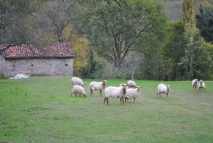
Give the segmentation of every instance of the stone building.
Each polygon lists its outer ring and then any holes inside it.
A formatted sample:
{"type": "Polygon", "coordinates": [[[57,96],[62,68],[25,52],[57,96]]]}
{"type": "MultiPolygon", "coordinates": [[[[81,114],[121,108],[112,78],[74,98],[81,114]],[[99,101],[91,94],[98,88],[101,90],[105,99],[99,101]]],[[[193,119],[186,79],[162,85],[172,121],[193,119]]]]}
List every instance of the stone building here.
{"type": "Polygon", "coordinates": [[[74,55],[69,45],[65,43],[61,43],[63,44],[56,44],[51,46],[43,47],[37,47],[30,45],[21,45],[11,46],[7,48],[3,45],[0,46],[0,74],[7,78],[12,77],[19,73],[25,74],[33,76],[34,75],[67,75],[72,76],[73,74],[73,59],[74,55]]]}

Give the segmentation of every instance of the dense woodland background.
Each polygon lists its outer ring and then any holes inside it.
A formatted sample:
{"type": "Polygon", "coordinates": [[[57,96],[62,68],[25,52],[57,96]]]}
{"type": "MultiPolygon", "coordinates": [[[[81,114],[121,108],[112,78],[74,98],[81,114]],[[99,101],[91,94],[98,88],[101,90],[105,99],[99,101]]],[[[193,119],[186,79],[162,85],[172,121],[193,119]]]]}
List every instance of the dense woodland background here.
{"type": "Polygon", "coordinates": [[[113,78],[138,79],[167,80],[190,80],[194,78],[209,80],[213,79],[213,19],[213,0],[159,0],[83,0],[15,0],[0,0],[0,44],[7,44],[8,49],[11,45],[26,44],[33,44],[37,46],[50,45],[54,43],[69,43],[75,53],[74,66],[74,75],[84,78],[113,78]]]}

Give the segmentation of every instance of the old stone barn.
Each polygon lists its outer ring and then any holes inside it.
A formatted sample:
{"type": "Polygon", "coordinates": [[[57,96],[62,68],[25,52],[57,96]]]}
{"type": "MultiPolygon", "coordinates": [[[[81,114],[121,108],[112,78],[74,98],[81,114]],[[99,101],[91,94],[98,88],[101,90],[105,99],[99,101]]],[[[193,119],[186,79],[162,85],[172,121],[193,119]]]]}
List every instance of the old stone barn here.
{"type": "Polygon", "coordinates": [[[7,78],[12,77],[19,73],[25,74],[33,76],[34,75],[68,75],[72,76],[73,74],[73,59],[74,55],[69,45],[65,43],[61,43],[63,44],[57,44],[50,46],[42,47],[38,47],[30,45],[24,45],[10,46],[9,48],[5,48],[7,47],[3,45],[0,46],[1,53],[0,51],[0,74],[7,78]]]}

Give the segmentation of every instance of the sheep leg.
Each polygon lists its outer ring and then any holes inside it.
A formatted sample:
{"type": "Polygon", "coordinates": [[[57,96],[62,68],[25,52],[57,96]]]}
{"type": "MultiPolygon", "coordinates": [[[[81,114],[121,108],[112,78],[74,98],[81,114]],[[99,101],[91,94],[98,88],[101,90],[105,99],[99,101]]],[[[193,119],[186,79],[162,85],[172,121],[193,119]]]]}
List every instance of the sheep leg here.
{"type": "Polygon", "coordinates": [[[125,97],[125,102],[127,102],[127,97],[125,97]]]}
{"type": "Polygon", "coordinates": [[[133,98],[134,100],[135,103],[135,97],[133,98]]]}
{"type": "Polygon", "coordinates": [[[104,106],[105,104],[105,100],[109,106],[108,100],[109,99],[105,97],[104,100],[104,106]]]}
{"type": "Polygon", "coordinates": [[[91,88],[90,90],[91,96],[93,94],[93,90],[91,88]]]}
{"type": "Polygon", "coordinates": [[[120,99],[120,105],[124,105],[124,101],[122,96],[120,99]]]}
{"type": "Polygon", "coordinates": [[[100,93],[102,97],[102,90],[100,90],[100,93]]]}

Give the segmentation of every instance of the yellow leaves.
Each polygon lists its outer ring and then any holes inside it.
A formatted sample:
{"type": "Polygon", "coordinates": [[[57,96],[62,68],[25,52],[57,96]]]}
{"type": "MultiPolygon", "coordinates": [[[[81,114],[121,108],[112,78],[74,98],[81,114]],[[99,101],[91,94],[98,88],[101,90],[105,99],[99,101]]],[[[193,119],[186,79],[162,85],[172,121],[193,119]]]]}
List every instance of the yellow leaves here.
{"type": "Polygon", "coordinates": [[[195,0],[182,0],[182,8],[184,21],[185,23],[189,23],[194,24],[195,22],[194,12],[194,8],[195,0]]]}
{"type": "Polygon", "coordinates": [[[79,39],[75,41],[72,45],[74,54],[75,54],[74,63],[74,74],[79,75],[82,68],[86,67],[88,65],[88,61],[89,47],[89,41],[85,38],[79,38],[79,39]]]}
{"type": "Polygon", "coordinates": [[[203,2],[205,6],[205,7],[209,8],[213,8],[213,5],[212,0],[204,0],[204,2],[203,2]]]}
{"type": "Polygon", "coordinates": [[[71,24],[66,26],[65,27],[62,32],[63,37],[64,41],[70,41],[72,44],[72,41],[76,41],[77,39],[76,38],[78,37],[78,33],[71,24]]]}

